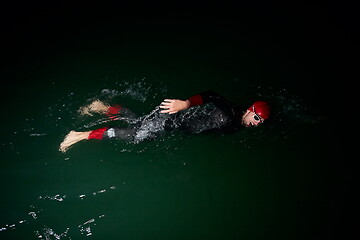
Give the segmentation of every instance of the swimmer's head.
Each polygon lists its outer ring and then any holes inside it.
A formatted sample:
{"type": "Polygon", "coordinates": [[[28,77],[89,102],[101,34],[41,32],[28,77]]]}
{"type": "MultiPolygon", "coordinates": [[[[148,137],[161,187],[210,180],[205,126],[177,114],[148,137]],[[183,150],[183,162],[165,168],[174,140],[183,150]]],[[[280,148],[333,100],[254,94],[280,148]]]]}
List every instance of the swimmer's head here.
{"type": "Polygon", "coordinates": [[[257,101],[252,104],[244,114],[242,117],[242,124],[247,127],[256,126],[260,125],[262,123],[267,119],[269,118],[270,111],[270,107],[267,102],[261,101],[257,101]]]}

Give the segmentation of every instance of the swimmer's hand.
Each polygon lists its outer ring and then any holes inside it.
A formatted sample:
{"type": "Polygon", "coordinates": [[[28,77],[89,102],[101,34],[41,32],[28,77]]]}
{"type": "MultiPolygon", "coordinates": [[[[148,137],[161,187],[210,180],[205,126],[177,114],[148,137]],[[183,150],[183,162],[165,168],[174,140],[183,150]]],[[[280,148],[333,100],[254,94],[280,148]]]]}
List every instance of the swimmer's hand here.
{"type": "Polygon", "coordinates": [[[186,109],[190,107],[190,101],[188,100],[185,101],[177,99],[166,99],[161,103],[160,107],[161,109],[165,109],[166,110],[162,110],[161,113],[166,113],[173,114],[186,109]]]}

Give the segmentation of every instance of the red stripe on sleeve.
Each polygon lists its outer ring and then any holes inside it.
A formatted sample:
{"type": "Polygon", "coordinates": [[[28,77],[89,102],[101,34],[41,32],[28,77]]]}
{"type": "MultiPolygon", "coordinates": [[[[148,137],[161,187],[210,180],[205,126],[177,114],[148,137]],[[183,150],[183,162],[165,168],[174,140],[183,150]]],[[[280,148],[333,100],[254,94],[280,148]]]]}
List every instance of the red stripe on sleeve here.
{"type": "Polygon", "coordinates": [[[203,100],[201,95],[199,94],[196,95],[189,98],[188,99],[190,102],[190,107],[192,106],[201,105],[203,104],[203,100]]]}

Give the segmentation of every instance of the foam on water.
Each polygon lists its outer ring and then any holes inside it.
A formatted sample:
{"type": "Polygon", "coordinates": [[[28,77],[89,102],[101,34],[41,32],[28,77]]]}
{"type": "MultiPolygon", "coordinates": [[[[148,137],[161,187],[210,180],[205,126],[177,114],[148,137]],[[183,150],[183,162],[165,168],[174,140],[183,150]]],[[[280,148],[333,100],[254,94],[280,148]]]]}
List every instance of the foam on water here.
{"type": "MultiPolygon", "coordinates": [[[[119,81],[112,85],[105,85],[101,88],[87,94],[81,94],[76,91],[67,92],[64,97],[58,99],[54,102],[50,102],[41,112],[40,116],[33,116],[25,119],[23,129],[17,129],[14,135],[14,139],[1,144],[19,153],[18,147],[14,144],[17,135],[26,134],[31,137],[46,138],[50,137],[58,133],[58,129],[63,129],[64,137],[70,130],[81,131],[87,131],[106,126],[129,126],[142,123],[140,128],[133,143],[138,143],[146,139],[152,138],[160,133],[164,131],[165,123],[169,124],[168,116],[159,114],[158,103],[157,101],[154,107],[154,98],[164,99],[167,95],[167,89],[160,84],[161,87],[155,86],[148,81],[145,77],[135,79],[119,81]],[[110,104],[119,104],[128,109],[128,112],[123,111],[112,120],[105,116],[98,115],[92,116],[81,116],[78,111],[80,107],[88,104],[97,99],[110,104]],[[139,106],[143,107],[140,111],[135,114],[130,111],[139,110],[139,106]],[[157,121],[150,121],[155,118],[157,121]]],[[[248,139],[263,139],[265,128],[271,130],[271,134],[267,134],[272,138],[286,138],[289,127],[293,122],[308,123],[315,123],[317,119],[306,114],[307,107],[302,103],[301,99],[294,94],[283,88],[278,89],[271,87],[262,87],[254,85],[247,86],[237,86],[242,92],[235,94],[244,95],[252,95],[270,102],[272,108],[271,119],[262,127],[253,130],[239,131],[247,133],[238,133],[236,139],[232,138],[231,141],[238,143],[246,143],[248,139]]],[[[197,115],[208,114],[205,106],[199,108],[195,107],[181,114],[181,118],[191,118],[197,115]]],[[[134,145],[121,143],[122,149],[116,148],[120,151],[133,151],[134,145]]],[[[173,128],[176,128],[176,121],[173,121],[173,128]]],[[[114,145],[117,145],[116,141],[112,141],[114,145]]],[[[204,129],[208,128],[204,125],[204,129]]]]}
{"type": "MultiPolygon", "coordinates": [[[[70,130],[81,131],[87,131],[107,126],[117,126],[122,127],[141,126],[137,132],[134,141],[128,142],[117,140],[108,141],[113,147],[113,151],[142,153],[146,151],[155,151],[160,146],[165,146],[169,149],[174,149],[178,147],[177,142],[187,136],[179,131],[165,131],[165,123],[173,129],[177,129],[181,119],[187,119],[208,114],[212,109],[207,106],[194,107],[183,112],[171,116],[159,113],[158,100],[166,98],[167,94],[167,87],[157,87],[147,82],[146,78],[138,79],[119,81],[112,85],[105,85],[101,88],[86,94],[81,94],[75,91],[69,92],[54,102],[49,102],[39,114],[24,119],[22,127],[15,130],[11,137],[0,145],[18,155],[22,154],[22,145],[17,139],[27,136],[32,138],[29,142],[36,146],[37,143],[52,138],[60,136],[64,137],[70,130]],[[79,109],[97,99],[112,104],[121,104],[124,109],[112,119],[104,115],[84,116],[79,114],[79,109]],[[140,142],[152,138],[152,143],[144,144],[140,142]],[[154,102],[155,96],[160,97],[154,102]],[[177,116],[177,121],[171,120],[177,116]],[[139,112],[139,106],[142,108],[139,112]]],[[[237,86],[242,92],[236,92],[236,95],[257,96],[252,98],[268,101],[272,108],[271,117],[263,126],[253,129],[247,129],[237,132],[231,137],[225,138],[221,141],[227,141],[231,144],[238,144],[245,148],[251,148],[253,142],[260,141],[271,141],[275,139],[286,139],[291,129],[298,124],[311,124],[319,122],[321,118],[309,115],[307,111],[308,107],[303,103],[302,99],[292,92],[284,88],[264,87],[253,85],[237,86]]],[[[209,126],[204,126],[199,131],[206,130],[209,126]]]]}
{"type": "Polygon", "coordinates": [[[69,238],[67,236],[69,229],[68,227],[64,232],[63,232],[59,234],[55,232],[52,228],[45,226],[44,225],[43,229],[34,231],[36,237],[39,239],[51,240],[54,239],[58,240],[67,238],[67,239],[72,239],[69,237],[69,238]]]}
{"type": "MultiPolygon", "coordinates": [[[[82,235],[89,236],[93,234],[91,229],[99,223],[105,216],[105,214],[101,214],[85,221],[80,223],[76,227],[75,225],[71,225],[64,230],[63,232],[59,233],[55,232],[51,226],[51,222],[44,223],[43,215],[46,215],[46,210],[41,208],[42,203],[38,201],[54,201],[59,203],[57,204],[61,204],[66,201],[83,201],[84,199],[95,198],[101,197],[101,196],[117,189],[117,186],[111,186],[106,188],[105,188],[94,191],[90,193],[82,194],[66,194],[44,195],[38,196],[36,205],[40,206],[35,208],[34,204],[29,207],[30,209],[27,214],[28,216],[14,223],[5,224],[4,226],[0,226],[0,232],[10,230],[21,229],[21,225],[31,225],[35,227],[40,224],[45,224],[41,228],[33,231],[36,237],[40,239],[72,239],[68,234],[78,232],[82,235]]],[[[124,181],[123,185],[127,184],[124,181]]],[[[60,205],[56,207],[61,207],[60,205]]]]}

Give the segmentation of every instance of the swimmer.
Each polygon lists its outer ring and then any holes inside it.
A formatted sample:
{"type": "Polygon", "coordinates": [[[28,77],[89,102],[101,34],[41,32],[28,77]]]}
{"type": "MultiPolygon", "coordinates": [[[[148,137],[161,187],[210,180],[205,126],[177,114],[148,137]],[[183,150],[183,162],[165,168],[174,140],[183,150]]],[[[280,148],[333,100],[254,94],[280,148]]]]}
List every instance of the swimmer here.
{"type": "MultiPolygon", "coordinates": [[[[205,91],[189,98],[185,100],[175,99],[166,99],[160,104],[158,114],[153,117],[148,117],[142,118],[136,123],[128,127],[123,127],[111,126],[84,132],[70,131],[60,145],[59,151],[65,152],[74,144],[82,140],[95,139],[101,140],[103,139],[114,138],[126,140],[142,140],[148,138],[154,137],[156,133],[170,129],[178,129],[193,133],[198,133],[216,129],[226,131],[235,131],[243,127],[256,127],[261,125],[269,118],[270,110],[269,104],[263,101],[255,101],[247,110],[243,111],[218,94],[212,91],[205,91]],[[175,117],[193,107],[203,105],[207,105],[212,104],[213,107],[199,115],[193,114],[184,114],[180,117],[175,117]]],[[[90,116],[94,113],[105,114],[109,116],[111,120],[116,120],[116,114],[124,112],[131,112],[127,109],[123,108],[119,105],[112,106],[97,100],[85,107],[79,110],[80,114],[90,116]]]]}

